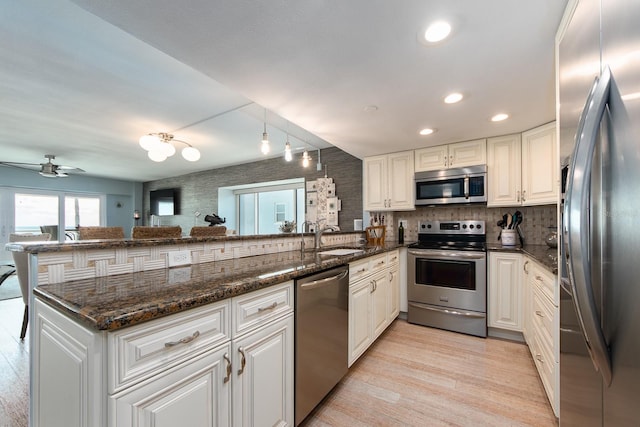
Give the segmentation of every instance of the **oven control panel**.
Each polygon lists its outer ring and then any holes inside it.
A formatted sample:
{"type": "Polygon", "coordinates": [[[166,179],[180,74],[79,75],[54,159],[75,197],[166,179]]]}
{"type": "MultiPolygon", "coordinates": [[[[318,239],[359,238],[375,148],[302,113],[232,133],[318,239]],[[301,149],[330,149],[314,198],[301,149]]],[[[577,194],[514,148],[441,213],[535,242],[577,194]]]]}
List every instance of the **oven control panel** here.
{"type": "Polygon", "coordinates": [[[420,221],[418,229],[419,234],[469,234],[482,235],[486,234],[485,227],[485,221],[479,220],[466,220],[462,221],[420,221]]]}

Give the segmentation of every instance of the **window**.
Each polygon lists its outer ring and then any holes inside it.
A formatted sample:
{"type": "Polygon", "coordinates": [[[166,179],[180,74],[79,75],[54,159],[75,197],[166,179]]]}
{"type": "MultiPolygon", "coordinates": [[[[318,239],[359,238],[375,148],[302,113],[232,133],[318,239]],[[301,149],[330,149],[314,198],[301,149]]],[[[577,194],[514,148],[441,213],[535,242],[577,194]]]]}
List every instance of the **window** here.
{"type": "Polygon", "coordinates": [[[280,226],[286,221],[295,221],[299,231],[305,218],[305,198],[304,177],[292,180],[275,181],[232,187],[220,188],[218,201],[219,205],[218,215],[227,217],[226,227],[237,230],[238,235],[267,234],[280,234],[280,226]]]}
{"type": "MultiPolygon", "coordinates": [[[[14,206],[15,212],[15,232],[20,233],[41,233],[41,226],[58,226],[58,207],[59,199],[57,195],[24,194],[16,193],[14,206]]],[[[51,235],[52,240],[58,239],[56,235],[51,235]]]]}

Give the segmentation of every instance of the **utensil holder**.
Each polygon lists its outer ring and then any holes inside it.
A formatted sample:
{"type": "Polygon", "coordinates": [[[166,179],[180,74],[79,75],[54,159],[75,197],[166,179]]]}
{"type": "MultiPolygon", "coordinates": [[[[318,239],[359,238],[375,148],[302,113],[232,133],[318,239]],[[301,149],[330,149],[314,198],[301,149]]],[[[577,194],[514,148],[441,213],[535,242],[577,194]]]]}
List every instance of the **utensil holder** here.
{"type": "Polygon", "coordinates": [[[366,228],[366,234],[367,244],[374,246],[380,246],[384,245],[385,239],[386,230],[386,226],[371,226],[366,228]]]}
{"type": "Polygon", "coordinates": [[[503,229],[501,232],[501,237],[502,245],[505,246],[515,246],[516,244],[516,230],[510,229],[503,229]]]}

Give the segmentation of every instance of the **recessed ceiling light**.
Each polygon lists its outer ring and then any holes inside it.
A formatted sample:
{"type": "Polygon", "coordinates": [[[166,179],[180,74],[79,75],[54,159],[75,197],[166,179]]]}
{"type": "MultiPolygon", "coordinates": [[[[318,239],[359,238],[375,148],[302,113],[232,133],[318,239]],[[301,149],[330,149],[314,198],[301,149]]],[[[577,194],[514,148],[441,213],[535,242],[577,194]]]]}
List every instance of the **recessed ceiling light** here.
{"type": "Polygon", "coordinates": [[[451,25],[444,21],[436,21],[428,26],[428,27],[424,34],[424,37],[427,42],[434,43],[438,42],[446,38],[450,34],[451,30],[451,25]]]}
{"type": "Polygon", "coordinates": [[[463,97],[463,95],[459,93],[452,93],[450,94],[444,98],[444,102],[448,104],[451,104],[459,102],[463,97]]]}
{"type": "Polygon", "coordinates": [[[363,110],[366,112],[374,112],[378,110],[379,109],[378,106],[374,105],[366,105],[363,110]]]}
{"type": "Polygon", "coordinates": [[[435,132],[435,130],[430,128],[425,128],[421,130],[420,130],[419,134],[425,136],[425,135],[429,135],[435,132]]]}
{"type": "Polygon", "coordinates": [[[502,121],[507,119],[509,116],[510,115],[503,113],[502,113],[494,115],[491,119],[491,121],[496,122],[502,121]]]}

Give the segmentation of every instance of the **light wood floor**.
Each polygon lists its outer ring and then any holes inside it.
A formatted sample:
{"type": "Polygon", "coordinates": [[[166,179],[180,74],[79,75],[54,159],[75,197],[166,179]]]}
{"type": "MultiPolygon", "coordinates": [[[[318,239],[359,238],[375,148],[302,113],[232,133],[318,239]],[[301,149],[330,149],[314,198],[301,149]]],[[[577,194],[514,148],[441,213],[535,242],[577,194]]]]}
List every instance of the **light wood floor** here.
{"type": "MultiPolygon", "coordinates": [[[[329,426],[557,426],[556,421],[526,346],[522,344],[493,339],[483,339],[409,324],[398,319],[352,368],[342,381],[307,420],[304,427],[329,426]]],[[[21,298],[0,301],[0,426],[23,427],[28,426],[28,338],[22,343],[19,338],[23,306],[21,298]]]]}
{"type": "Polygon", "coordinates": [[[28,381],[29,375],[28,334],[23,343],[19,338],[24,308],[22,297],[0,301],[0,426],[23,427],[28,426],[28,381]]]}
{"type": "Polygon", "coordinates": [[[549,404],[526,345],[497,339],[484,339],[410,324],[402,320],[396,320],[383,335],[352,367],[346,376],[304,423],[304,427],[331,426],[557,426],[557,421],[549,404]]]}

